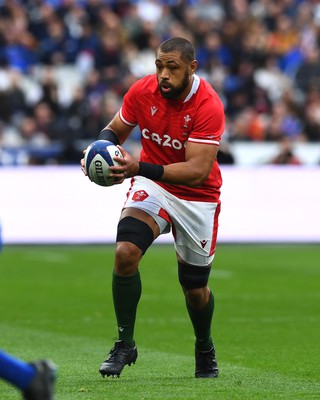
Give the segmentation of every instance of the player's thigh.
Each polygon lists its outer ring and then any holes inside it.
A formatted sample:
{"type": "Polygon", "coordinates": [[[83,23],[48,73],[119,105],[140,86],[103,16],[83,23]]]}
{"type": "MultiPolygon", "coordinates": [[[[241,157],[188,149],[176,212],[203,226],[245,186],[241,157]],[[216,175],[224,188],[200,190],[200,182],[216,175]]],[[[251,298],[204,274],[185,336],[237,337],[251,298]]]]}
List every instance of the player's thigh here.
{"type": "Polygon", "coordinates": [[[181,201],[179,207],[180,212],[172,216],[175,232],[175,248],[179,259],[184,263],[201,266],[207,266],[211,264],[214,258],[218,227],[218,219],[220,211],[220,203],[206,203],[181,201]]]}
{"type": "Polygon", "coordinates": [[[168,208],[166,193],[161,187],[148,179],[141,177],[136,177],[131,187],[130,187],[124,207],[128,213],[135,213],[138,219],[140,215],[141,215],[142,220],[149,224],[153,230],[156,238],[161,234],[170,232],[171,223],[168,208]],[[136,209],[144,212],[148,215],[143,214],[136,214],[133,209],[136,209]]]}

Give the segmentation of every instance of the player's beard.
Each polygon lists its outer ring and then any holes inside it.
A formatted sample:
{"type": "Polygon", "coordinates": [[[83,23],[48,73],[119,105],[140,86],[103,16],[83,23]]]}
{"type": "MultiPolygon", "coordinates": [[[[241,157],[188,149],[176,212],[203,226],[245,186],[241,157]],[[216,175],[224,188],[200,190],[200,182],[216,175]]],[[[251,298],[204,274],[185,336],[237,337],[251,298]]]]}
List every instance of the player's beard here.
{"type": "Polygon", "coordinates": [[[180,85],[178,86],[174,86],[170,85],[170,89],[172,89],[168,92],[163,92],[161,85],[161,82],[158,82],[159,89],[163,97],[169,99],[177,99],[181,96],[188,86],[189,84],[189,74],[186,70],[182,81],[180,85]]]}

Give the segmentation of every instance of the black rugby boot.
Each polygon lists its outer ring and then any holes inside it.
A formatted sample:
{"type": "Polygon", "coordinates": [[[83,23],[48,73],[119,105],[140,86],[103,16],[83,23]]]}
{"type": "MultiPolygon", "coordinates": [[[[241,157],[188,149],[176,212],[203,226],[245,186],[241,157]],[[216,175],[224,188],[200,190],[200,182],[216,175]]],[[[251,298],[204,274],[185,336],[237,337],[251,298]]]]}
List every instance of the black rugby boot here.
{"type": "Polygon", "coordinates": [[[54,385],[56,378],[56,366],[49,360],[39,360],[31,363],[36,369],[36,373],[35,376],[28,387],[22,392],[23,399],[28,400],[54,400],[54,385]]]}
{"type": "Polygon", "coordinates": [[[103,377],[108,376],[115,376],[119,377],[125,365],[130,365],[135,363],[138,356],[137,348],[134,344],[134,347],[126,347],[123,340],[119,340],[115,342],[114,347],[110,350],[109,357],[104,361],[100,367],[99,371],[103,377]]]}
{"type": "Polygon", "coordinates": [[[196,347],[195,352],[195,360],[196,364],[195,375],[196,378],[217,378],[219,373],[216,359],[215,354],[215,349],[213,346],[212,349],[208,351],[199,351],[196,347]]]}

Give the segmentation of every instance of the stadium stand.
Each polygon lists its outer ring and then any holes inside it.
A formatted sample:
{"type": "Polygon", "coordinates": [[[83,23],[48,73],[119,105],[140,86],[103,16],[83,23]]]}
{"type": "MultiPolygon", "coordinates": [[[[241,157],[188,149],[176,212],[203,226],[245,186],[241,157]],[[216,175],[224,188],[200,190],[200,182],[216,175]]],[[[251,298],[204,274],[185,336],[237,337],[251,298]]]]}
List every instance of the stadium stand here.
{"type": "MultiPolygon", "coordinates": [[[[271,163],[280,151],[284,140],[288,139],[293,152],[300,161],[299,165],[320,163],[320,4],[316,1],[288,0],[231,0],[227,2],[211,0],[135,0],[128,1],[96,0],[0,1],[0,165],[77,164],[81,157],[82,149],[91,142],[121,104],[122,96],[136,79],[154,71],[153,56],[158,43],[171,36],[185,36],[195,44],[199,65],[198,74],[209,81],[224,101],[227,119],[224,142],[231,156],[221,158],[221,162],[240,164],[271,163]]],[[[127,145],[131,151],[136,151],[140,131],[136,130],[127,145]]]]}

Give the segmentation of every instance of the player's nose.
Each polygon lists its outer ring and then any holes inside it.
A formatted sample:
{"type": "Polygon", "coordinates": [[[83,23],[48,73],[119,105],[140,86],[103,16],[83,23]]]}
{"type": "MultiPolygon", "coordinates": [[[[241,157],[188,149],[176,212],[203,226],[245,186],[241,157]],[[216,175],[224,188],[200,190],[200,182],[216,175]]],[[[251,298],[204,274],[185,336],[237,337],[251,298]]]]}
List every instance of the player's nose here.
{"type": "Polygon", "coordinates": [[[167,81],[169,78],[169,73],[168,69],[165,68],[161,71],[160,76],[161,81],[167,81]]]}

